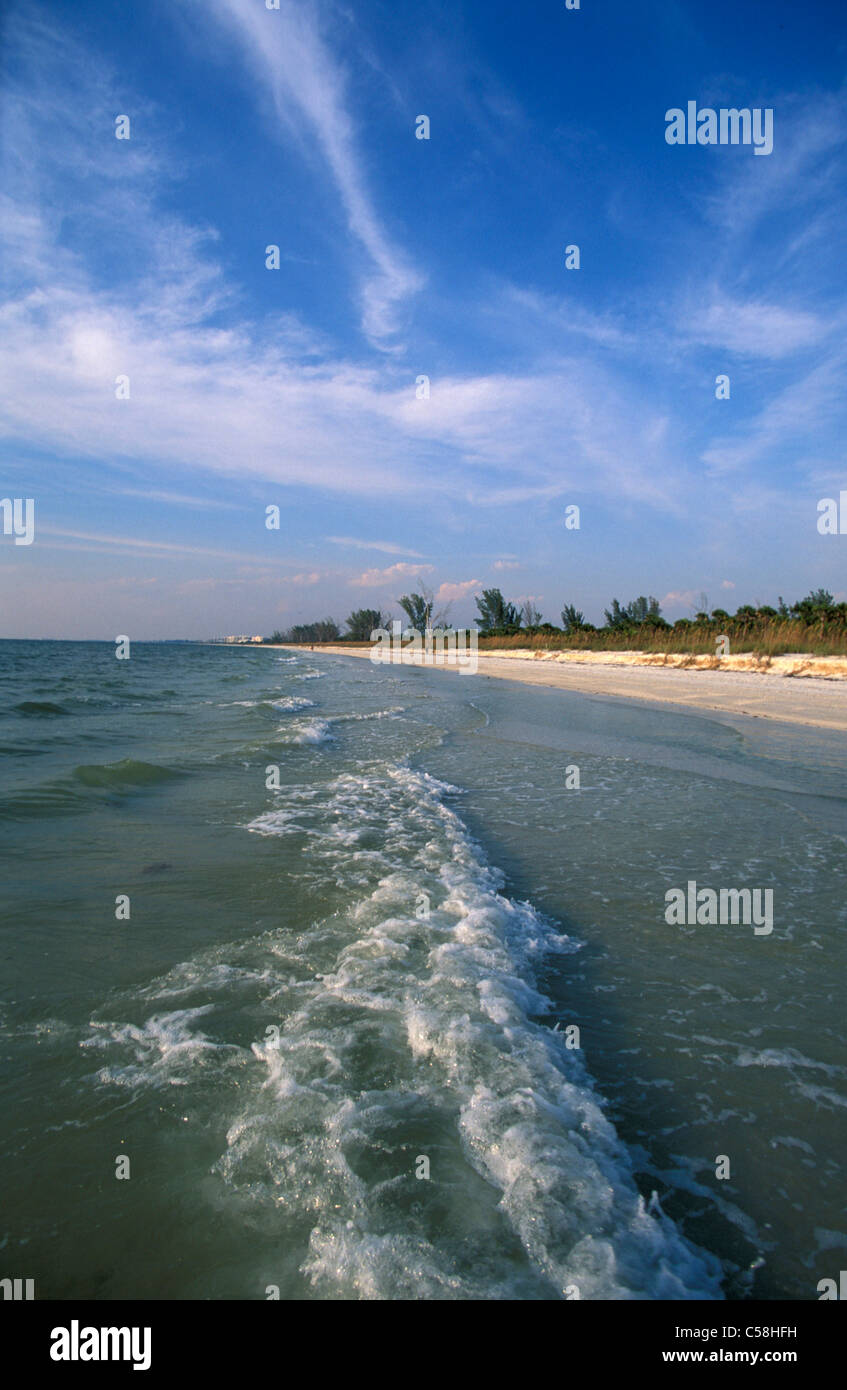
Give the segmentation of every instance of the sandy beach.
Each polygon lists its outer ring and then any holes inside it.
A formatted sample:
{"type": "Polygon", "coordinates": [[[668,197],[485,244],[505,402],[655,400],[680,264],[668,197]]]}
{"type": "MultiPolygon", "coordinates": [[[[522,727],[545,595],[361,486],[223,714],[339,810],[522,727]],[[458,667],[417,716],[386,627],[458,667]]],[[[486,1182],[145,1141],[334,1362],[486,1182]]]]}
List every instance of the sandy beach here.
{"type": "MultiPolygon", "coordinates": [[[[767,666],[752,656],[690,658],[631,652],[542,652],[526,651],[480,652],[477,677],[463,676],[464,680],[491,678],[577,691],[592,695],[662,703],[847,732],[847,661],[839,657],[790,656],[773,658],[767,666]]],[[[332,654],[369,659],[370,647],[327,645],[314,648],[311,655],[332,654]]],[[[439,670],[458,674],[456,667],[437,666],[439,670]]]]}

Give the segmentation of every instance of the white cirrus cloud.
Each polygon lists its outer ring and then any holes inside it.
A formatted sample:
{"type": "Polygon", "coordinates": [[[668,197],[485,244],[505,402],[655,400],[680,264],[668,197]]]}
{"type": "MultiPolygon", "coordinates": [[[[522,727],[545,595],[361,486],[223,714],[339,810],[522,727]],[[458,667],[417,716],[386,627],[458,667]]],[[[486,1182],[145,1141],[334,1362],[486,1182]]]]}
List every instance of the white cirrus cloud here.
{"type": "Polygon", "coordinates": [[[325,538],[328,543],[346,546],[357,549],[374,550],[382,553],[412,556],[414,558],[424,558],[420,553],[394,542],[348,537],[329,536],[325,538]]]}
{"type": "Polygon", "coordinates": [[[770,359],[779,359],[818,344],[830,333],[830,326],[817,315],[806,311],[756,299],[741,300],[718,294],[706,307],[686,316],[686,335],[694,340],[705,345],[718,347],[737,355],[770,359]]]}
{"type": "Polygon", "coordinates": [[[254,0],[211,0],[211,7],[230,30],[234,30],[246,51],[251,72],[272,94],[280,120],[296,134],[304,131],[320,148],[346,215],[349,231],[369,257],[370,269],[361,290],[363,331],[376,346],[386,347],[399,326],[399,309],[403,302],[422,288],[425,281],[403,252],[393,245],[380,220],[367,187],[353,120],[348,107],[345,71],[321,31],[322,20],[328,29],[335,18],[319,4],[304,5],[297,0],[288,0],[272,14],[254,0]]]}

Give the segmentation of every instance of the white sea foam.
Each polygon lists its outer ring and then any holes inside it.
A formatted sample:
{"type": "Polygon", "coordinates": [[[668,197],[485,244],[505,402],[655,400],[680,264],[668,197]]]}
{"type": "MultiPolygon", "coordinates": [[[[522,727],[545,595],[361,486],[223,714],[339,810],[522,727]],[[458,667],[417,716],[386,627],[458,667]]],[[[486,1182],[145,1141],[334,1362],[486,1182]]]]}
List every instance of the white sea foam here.
{"type": "Polygon", "coordinates": [[[299,720],[289,725],[282,726],[278,732],[280,742],[301,745],[317,745],[330,741],[334,738],[329,721],[321,719],[299,720]]]}
{"type": "MultiPolygon", "coordinates": [[[[335,739],[334,726],[351,723],[375,721],[395,716],[403,712],[402,706],[373,712],[336,715],[318,719],[301,720],[281,726],[279,730],[280,742],[300,744],[321,744],[335,739]]],[[[313,702],[306,700],[302,702],[293,700],[289,705],[278,704],[277,708],[285,708],[287,713],[313,706],[313,702]]]]}
{"type": "Polygon", "coordinates": [[[819,1070],[831,1077],[847,1077],[847,1067],[829,1064],[810,1058],[793,1048],[776,1049],[771,1048],[756,1052],[742,1046],[736,1059],[736,1065],[743,1067],[752,1067],[784,1068],[791,1071],[808,1069],[819,1070]]]}
{"type": "Polygon", "coordinates": [[[350,713],[332,717],[334,722],[362,722],[394,717],[405,712],[405,706],[394,706],[386,709],[369,712],[350,713]]]}
{"type": "Polygon", "coordinates": [[[235,946],[218,946],[178,966],[134,1000],[154,1010],[142,1024],[97,1021],[83,1045],[106,1054],[97,1082],[136,1090],[207,1083],[227,1130],[227,1146],[214,1168],[232,1211],[243,1210],[286,1250],[287,1296],[303,1296],[310,1284],[320,1298],[531,1298],[681,1299],[721,1297],[719,1261],[689,1244],[655,1202],[646,1204],[634,1186],[632,1159],[607,1119],[583,1061],[543,1021],[552,1009],[537,980],[538,967],[552,955],[580,948],[530,905],[510,900],[450,803],[459,790],[406,766],[383,767],[280,790],[275,807],[247,827],[262,836],[303,837],[298,852],[285,844],[286,863],[303,864],[333,884],[342,906],[294,931],[272,931],[235,946]],[[257,1022],[252,1048],[223,1040],[235,999],[257,1022]],[[428,1180],[414,1177],[421,1155],[432,1165],[428,1180]],[[166,1002],[181,994],[186,1007],[172,1011],[166,1002]]]}
{"type": "Polygon", "coordinates": [[[257,818],[248,828],[263,835],[305,833],[305,852],[342,886],[370,875],[370,891],[354,900],[345,918],[312,929],[328,963],[285,1020],[278,1048],[256,1044],[252,1050],[267,1070],[264,1084],[229,1130],[228,1148],[217,1169],[233,1189],[292,1217],[303,1192],[312,1194],[312,1231],[302,1268],[322,1295],[349,1297],[565,1297],[642,1298],[720,1297],[718,1262],[690,1245],[656,1205],[649,1211],[634,1185],[631,1160],[607,1119],[579,1056],[531,1016],[550,1011],[534,977],[534,966],[551,952],[577,948],[529,905],[510,901],[446,798],[454,788],[401,766],[373,775],[343,775],[328,787],[287,789],[285,807],[257,818]],[[432,1180],[418,1182],[412,1173],[416,1154],[431,1156],[432,1180]],[[429,900],[429,918],[415,915],[423,893],[429,900]]]}
{"type": "Polygon", "coordinates": [[[276,700],[260,699],[243,700],[223,702],[220,707],[225,708],[231,707],[254,708],[266,707],[289,712],[293,712],[314,707],[314,702],[304,697],[288,696],[276,700]]]}
{"type": "Polygon", "coordinates": [[[202,1068],[212,1057],[218,1062],[225,1053],[231,1059],[243,1050],[230,1044],[213,1041],[194,1027],[197,1019],[211,1012],[213,1004],[151,1016],[141,1025],[106,1022],[91,1022],[95,1033],[81,1042],[80,1047],[121,1051],[134,1057],[134,1061],[104,1066],[97,1073],[98,1081],[134,1089],[164,1086],[186,1086],[196,1079],[198,1067],[202,1068]]]}

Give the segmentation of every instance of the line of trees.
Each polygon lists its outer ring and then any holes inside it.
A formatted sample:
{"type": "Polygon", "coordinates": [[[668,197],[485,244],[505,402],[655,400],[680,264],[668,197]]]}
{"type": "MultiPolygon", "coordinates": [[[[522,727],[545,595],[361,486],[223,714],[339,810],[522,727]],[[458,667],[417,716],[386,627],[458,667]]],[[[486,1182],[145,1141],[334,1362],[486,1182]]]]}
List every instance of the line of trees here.
{"type": "Polygon", "coordinates": [[[847,602],[836,603],[830,591],[820,588],[809,593],[805,598],[788,605],[780,595],[777,608],[767,605],[741,605],[733,615],[719,607],[709,609],[706,595],[701,595],[701,607],[692,618],[681,618],[670,624],[662,615],[660,602],[653,596],[640,596],[624,604],[613,597],[610,607],[604,610],[605,624],[599,628],[587,621],[583,613],[571,604],[565,604],[561,612],[561,628],[542,620],[539,612],[530,601],[521,608],[505,600],[498,589],[485,590],[476,600],[480,615],[476,620],[481,635],[497,637],[541,633],[634,633],[646,630],[684,631],[688,629],[717,629],[722,627],[746,633],[758,627],[782,620],[802,623],[824,629],[847,628],[847,602]]]}
{"type": "MultiPolygon", "coordinates": [[[[479,616],[474,620],[482,637],[513,637],[519,635],[631,634],[656,632],[719,631],[745,636],[779,621],[798,622],[824,632],[847,631],[847,602],[836,603],[832,594],[821,587],[789,605],[780,595],[777,606],[742,604],[733,615],[720,607],[710,608],[705,594],[700,597],[701,607],[692,618],[680,618],[671,624],[662,616],[660,602],[653,596],[640,596],[624,604],[615,597],[604,611],[605,624],[599,628],[587,621],[583,613],[570,603],[562,607],[560,628],[543,620],[540,612],[530,599],[521,606],[505,599],[498,588],[490,588],[475,597],[479,616]]],[[[307,643],[350,641],[367,642],[375,629],[390,627],[391,617],[379,609],[364,608],[353,611],[345,621],[346,631],[332,618],[296,625],[284,632],[276,631],[268,642],[307,643]]],[[[429,628],[447,628],[447,608],[435,612],[433,595],[424,585],[421,592],[403,596],[398,602],[408,626],[422,633],[429,628]]]]}
{"type": "MultiPolygon", "coordinates": [[[[339,625],[332,617],[316,622],[296,625],[284,632],[276,631],[268,642],[305,643],[348,641],[364,642],[370,640],[372,631],[380,628],[387,629],[392,621],[390,615],[379,609],[363,608],[352,612],[345,622],[346,630],[343,634],[339,625]]],[[[420,584],[421,592],[401,597],[398,603],[406,618],[405,626],[413,628],[423,633],[429,628],[445,628],[449,605],[436,612],[434,595],[426,585],[420,584]]]]}
{"type": "Polygon", "coordinates": [[[277,630],[266,640],[270,643],[300,643],[335,642],[341,638],[341,632],[337,622],[332,617],[309,623],[296,625],[285,631],[277,630]]]}
{"type": "MultiPolygon", "coordinates": [[[[523,632],[530,634],[543,633],[585,633],[598,631],[573,604],[564,604],[561,614],[561,628],[545,621],[532,601],[527,601],[522,608],[504,600],[498,589],[485,590],[476,600],[480,615],[476,620],[482,636],[513,636],[523,632]]],[[[659,602],[654,596],[640,596],[625,604],[613,597],[610,609],[604,610],[605,626],[599,631],[618,632],[670,626],[662,616],[659,602]]]]}

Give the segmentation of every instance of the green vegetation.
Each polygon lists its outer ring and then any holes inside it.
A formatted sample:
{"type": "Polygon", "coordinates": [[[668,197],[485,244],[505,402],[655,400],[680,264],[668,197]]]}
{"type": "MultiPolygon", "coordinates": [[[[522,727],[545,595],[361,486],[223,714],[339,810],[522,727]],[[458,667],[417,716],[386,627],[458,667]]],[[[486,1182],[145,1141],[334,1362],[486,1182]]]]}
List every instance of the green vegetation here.
{"type": "Polygon", "coordinates": [[[521,630],[522,613],[514,604],[505,602],[499,588],[484,590],[481,596],[476,597],[476,603],[481,616],[475,620],[482,635],[513,635],[521,630]]]}
{"type": "Polygon", "coordinates": [[[388,626],[390,619],[379,610],[362,609],[354,611],[347,619],[346,624],[348,631],[347,638],[352,641],[369,642],[373,631],[388,626]]]}
{"type": "MultiPolygon", "coordinates": [[[[717,638],[724,635],[729,641],[729,654],[757,654],[770,657],[793,652],[816,655],[847,655],[847,602],[836,603],[830,592],[819,588],[790,606],[780,595],[777,607],[741,605],[733,616],[720,607],[707,611],[705,595],[701,600],[704,606],[692,619],[682,618],[671,624],[662,617],[659,602],[653,597],[641,596],[624,605],[616,598],[605,612],[606,626],[596,630],[572,604],[563,605],[561,630],[546,623],[532,631],[510,628],[481,629],[481,648],[527,648],[557,650],[635,650],[647,652],[715,655],[717,638]]],[[[497,610],[496,591],[488,591],[492,609],[497,610]]]]}
{"type": "Polygon", "coordinates": [[[622,607],[616,598],[612,600],[611,610],[604,610],[607,629],[611,631],[621,631],[633,629],[668,627],[667,622],[662,618],[659,601],[653,597],[641,596],[622,607]]]}
{"type": "Polygon", "coordinates": [[[271,643],[306,643],[311,644],[323,642],[338,642],[341,637],[339,626],[331,617],[311,623],[295,625],[285,632],[277,631],[267,641],[271,643]]]}
{"type": "Polygon", "coordinates": [[[408,626],[423,634],[429,629],[445,627],[446,608],[434,614],[434,596],[431,590],[421,583],[421,593],[401,597],[398,601],[408,620],[408,626]]]}
{"type": "Polygon", "coordinates": [[[426,595],[413,594],[401,598],[398,603],[406,615],[409,627],[421,633],[425,632],[427,628],[431,627],[432,601],[428,599],[426,595]]]}
{"type": "Polygon", "coordinates": [[[578,632],[595,631],[594,625],[586,622],[584,614],[576,609],[574,605],[566,604],[562,610],[561,617],[563,631],[568,635],[578,632]]]}
{"type": "MultiPolygon", "coordinates": [[[[705,595],[701,595],[701,607],[692,619],[682,618],[671,624],[662,615],[657,598],[643,595],[624,604],[614,597],[605,612],[606,626],[596,629],[572,603],[563,605],[560,628],[542,620],[541,613],[529,599],[521,608],[505,599],[499,589],[487,589],[476,598],[481,648],[512,648],[639,651],[715,655],[718,636],[728,638],[730,654],[773,656],[789,653],[820,655],[847,655],[847,603],[837,602],[826,589],[817,589],[790,605],[780,595],[776,606],[742,604],[732,616],[722,608],[709,609],[705,595]]],[[[389,626],[391,618],[377,610],[364,609],[353,612],[346,621],[347,632],[343,638],[338,624],[332,619],[294,626],[285,633],[277,632],[267,641],[291,643],[350,642],[367,643],[374,628],[389,626]]],[[[421,585],[422,593],[402,597],[399,602],[409,625],[420,631],[444,625],[444,614],[433,614],[433,594],[421,585]]]]}

